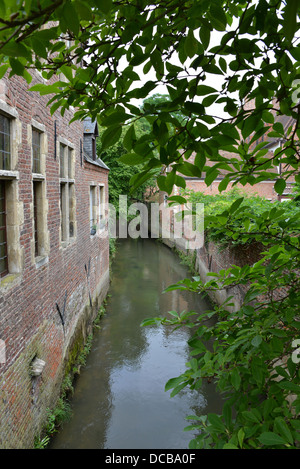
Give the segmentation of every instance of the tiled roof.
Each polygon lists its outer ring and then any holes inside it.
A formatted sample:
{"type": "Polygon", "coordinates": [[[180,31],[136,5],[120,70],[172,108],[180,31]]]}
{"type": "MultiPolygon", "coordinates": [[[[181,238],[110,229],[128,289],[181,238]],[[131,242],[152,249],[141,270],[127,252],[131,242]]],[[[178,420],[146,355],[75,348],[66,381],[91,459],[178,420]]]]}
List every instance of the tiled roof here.
{"type": "Polygon", "coordinates": [[[84,133],[89,133],[93,134],[94,132],[97,136],[98,135],[97,128],[97,121],[92,121],[90,117],[86,117],[83,121],[84,131],[84,133]]]}
{"type": "Polygon", "coordinates": [[[84,157],[85,161],[86,161],[91,164],[98,166],[104,169],[109,170],[109,167],[99,158],[98,158],[95,160],[94,160],[91,158],[84,152],[84,157]]]}

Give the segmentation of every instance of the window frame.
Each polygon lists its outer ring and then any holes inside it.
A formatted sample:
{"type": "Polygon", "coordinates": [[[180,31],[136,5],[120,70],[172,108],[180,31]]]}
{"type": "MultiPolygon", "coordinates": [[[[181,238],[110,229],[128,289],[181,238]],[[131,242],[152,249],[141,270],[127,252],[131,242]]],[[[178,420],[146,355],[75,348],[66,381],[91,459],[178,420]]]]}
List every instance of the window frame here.
{"type": "Polygon", "coordinates": [[[39,185],[43,184],[39,181],[33,180],[32,183],[33,205],[33,224],[34,246],[34,251],[35,257],[39,257],[40,253],[39,225],[38,204],[38,193],[39,189],[38,185],[39,185]]]}
{"type": "Polygon", "coordinates": [[[106,230],[105,229],[106,222],[105,205],[105,184],[99,184],[99,191],[98,189],[99,197],[99,203],[98,201],[99,209],[99,223],[100,231],[106,230]]]}
{"type": "MultiPolygon", "coordinates": [[[[4,264],[5,267],[4,270],[0,271],[0,278],[4,277],[5,276],[9,273],[8,264],[8,255],[7,234],[7,220],[6,199],[6,183],[4,180],[0,180],[0,184],[3,188],[3,198],[1,199],[1,190],[0,193],[0,200],[4,200],[3,201],[3,212],[0,212],[3,216],[4,220],[4,225],[0,226],[0,231],[4,231],[4,239],[3,243],[0,244],[4,246],[4,256],[0,258],[2,259],[0,260],[5,259],[4,264]]],[[[0,257],[1,255],[1,250],[0,252],[0,257]]]]}
{"type": "MultiPolygon", "coordinates": [[[[5,241],[6,261],[5,270],[2,271],[0,277],[0,292],[5,291],[15,284],[15,280],[20,277],[12,278],[13,280],[7,284],[1,282],[2,278],[9,275],[16,276],[21,273],[23,269],[20,239],[21,220],[15,215],[18,213],[23,213],[23,203],[19,197],[19,187],[18,156],[19,150],[22,143],[22,124],[20,120],[18,111],[0,98],[0,115],[7,119],[9,134],[9,166],[3,169],[4,165],[0,165],[0,182],[5,189],[5,241]]],[[[1,231],[4,231],[4,226],[1,231]]]]}
{"type": "Polygon", "coordinates": [[[47,137],[45,125],[32,118],[30,126],[28,124],[28,132],[31,132],[30,136],[31,148],[31,160],[32,182],[32,243],[31,247],[32,251],[32,263],[38,267],[48,261],[49,249],[49,238],[47,216],[48,216],[46,206],[47,208],[46,185],[46,159],[48,150],[47,145],[47,137]],[[37,148],[38,158],[35,158],[37,148]],[[36,141],[35,136],[39,136],[36,141]],[[36,160],[39,164],[34,164],[36,160]]]}
{"type": "Polygon", "coordinates": [[[97,205],[97,187],[94,183],[89,186],[89,219],[90,233],[93,237],[96,233],[97,231],[97,209],[96,211],[97,205]]]}
{"type": "Polygon", "coordinates": [[[60,211],[60,241],[62,246],[65,247],[71,243],[76,237],[76,191],[74,174],[75,176],[75,150],[74,145],[65,139],[60,138],[58,142],[59,160],[59,173],[60,195],[59,199],[60,211]]]}
{"type": "Polygon", "coordinates": [[[41,157],[42,153],[41,149],[42,145],[41,139],[42,141],[42,131],[41,131],[35,127],[32,127],[32,173],[38,174],[42,174],[42,169],[41,167],[42,163],[42,159],[41,157]],[[37,143],[35,140],[36,135],[37,137],[38,135],[37,143]],[[37,158],[36,156],[36,152],[38,156],[37,158]]]}
{"type": "Polygon", "coordinates": [[[0,133],[3,137],[3,146],[4,147],[0,146],[0,170],[5,171],[10,171],[12,166],[12,138],[11,140],[12,134],[11,128],[12,124],[11,121],[12,121],[11,117],[8,116],[3,113],[0,113],[0,119],[2,118],[8,121],[8,132],[5,132],[5,128],[4,130],[0,129],[0,133]],[[4,155],[2,160],[2,154],[8,153],[8,167],[5,167],[5,158],[4,155]],[[5,148],[5,143],[6,137],[8,137],[9,143],[8,142],[9,147],[9,151],[8,152],[5,148]]]}

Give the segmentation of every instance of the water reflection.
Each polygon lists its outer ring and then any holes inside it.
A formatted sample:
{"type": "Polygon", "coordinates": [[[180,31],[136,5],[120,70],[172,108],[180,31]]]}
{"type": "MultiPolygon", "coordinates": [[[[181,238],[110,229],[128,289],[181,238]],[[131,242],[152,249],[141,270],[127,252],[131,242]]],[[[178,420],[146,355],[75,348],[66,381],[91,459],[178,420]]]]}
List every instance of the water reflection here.
{"type": "Polygon", "coordinates": [[[111,297],[108,302],[107,313],[101,322],[101,329],[95,336],[92,349],[86,365],[77,381],[72,405],[74,414],[72,418],[52,441],[50,448],[90,449],[105,448],[121,449],[125,448],[134,449],[187,448],[193,433],[182,431],[187,424],[185,417],[190,414],[196,414],[218,411],[220,407],[220,400],[212,385],[203,386],[200,393],[184,390],[177,396],[170,398],[169,393],[164,392],[164,385],[169,378],[175,377],[184,371],[188,355],[187,342],[189,331],[185,330],[172,331],[163,327],[140,327],[141,321],[147,317],[163,314],[170,310],[204,310],[209,305],[197,296],[186,292],[176,291],[161,294],[164,288],[189,275],[186,268],[180,264],[176,255],[169,248],[150,240],[133,240],[129,239],[119,243],[118,253],[113,265],[113,277],[110,289],[111,297]]]}

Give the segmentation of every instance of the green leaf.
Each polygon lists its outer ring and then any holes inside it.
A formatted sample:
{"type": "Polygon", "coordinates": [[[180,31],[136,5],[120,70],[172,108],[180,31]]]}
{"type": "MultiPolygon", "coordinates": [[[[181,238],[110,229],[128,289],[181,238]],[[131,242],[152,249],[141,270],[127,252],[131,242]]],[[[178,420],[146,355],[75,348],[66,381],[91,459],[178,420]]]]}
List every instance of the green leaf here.
{"type": "Polygon", "coordinates": [[[197,177],[201,177],[201,171],[197,167],[190,163],[186,162],[177,165],[176,168],[178,172],[184,175],[188,176],[197,177]]]}
{"type": "Polygon", "coordinates": [[[132,150],[134,142],[136,141],[135,127],[134,124],[130,126],[125,135],[123,141],[124,146],[128,151],[132,150]]]}
{"type": "Polygon", "coordinates": [[[242,135],[245,140],[250,134],[256,130],[257,126],[259,123],[259,118],[255,115],[254,114],[249,117],[243,122],[242,131],[242,135]]]}
{"type": "Polygon", "coordinates": [[[186,55],[191,58],[196,54],[198,47],[198,43],[194,36],[193,32],[190,28],[187,36],[185,40],[184,46],[186,55]]]}
{"type": "Polygon", "coordinates": [[[101,11],[106,14],[108,14],[112,8],[112,0],[93,0],[93,1],[100,10],[101,11]]]}
{"type": "Polygon", "coordinates": [[[207,186],[210,186],[213,181],[218,177],[219,173],[219,172],[215,167],[212,171],[208,172],[207,173],[205,178],[205,182],[207,186]]]}
{"type": "Polygon", "coordinates": [[[184,104],[185,109],[189,112],[196,114],[202,115],[205,114],[204,106],[200,103],[188,101],[187,100],[184,104]]]}
{"type": "Polygon", "coordinates": [[[286,442],[291,444],[292,446],[294,442],[294,440],[292,434],[286,423],[282,417],[276,417],[274,423],[274,429],[284,438],[286,442]]]}
{"type": "Polygon", "coordinates": [[[274,188],[277,193],[281,195],[283,193],[286,186],[286,181],[284,179],[280,178],[281,179],[277,179],[274,185],[274,188]]]}
{"type": "Polygon", "coordinates": [[[11,41],[6,44],[1,48],[1,52],[2,54],[7,56],[16,58],[21,57],[23,57],[27,59],[31,59],[31,51],[28,50],[25,45],[19,42],[13,42],[11,41]]]}
{"type": "Polygon", "coordinates": [[[175,169],[174,171],[173,169],[170,173],[168,173],[165,181],[165,185],[167,193],[170,194],[172,193],[172,190],[175,183],[176,173],[175,169]]]}
{"type": "Polygon", "coordinates": [[[115,127],[110,127],[105,130],[102,136],[101,141],[102,144],[101,149],[103,150],[115,144],[119,139],[121,135],[122,131],[122,127],[120,126],[113,126],[115,127]]]}
{"type": "Polygon", "coordinates": [[[243,202],[244,198],[245,197],[240,197],[242,198],[239,198],[233,202],[229,209],[229,211],[231,214],[235,212],[241,204],[243,202]]]}
{"type": "Polygon", "coordinates": [[[80,24],[77,12],[71,2],[67,2],[63,4],[62,13],[62,18],[60,19],[63,19],[65,23],[63,26],[63,30],[65,33],[65,24],[67,24],[67,29],[69,29],[77,36],[79,32],[80,24]]]}
{"type": "Polygon", "coordinates": [[[177,187],[180,187],[184,189],[186,188],[186,181],[182,176],[176,175],[175,183],[177,187]]]}
{"type": "Polygon", "coordinates": [[[291,391],[297,394],[299,394],[300,392],[300,386],[292,382],[284,381],[282,381],[278,383],[278,386],[283,389],[291,391]]]}
{"type": "Polygon", "coordinates": [[[1,80],[7,71],[9,67],[9,64],[5,64],[1,66],[0,67],[0,78],[1,80]]]}
{"type": "Polygon", "coordinates": [[[182,382],[184,378],[181,376],[178,377],[169,379],[166,384],[165,387],[165,391],[172,389],[182,383],[182,382]]]}
{"type": "Polygon", "coordinates": [[[158,186],[161,191],[166,192],[166,190],[167,192],[165,183],[166,179],[166,176],[161,175],[157,177],[157,182],[158,186]]]}
{"type": "Polygon", "coordinates": [[[162,122],[159,126],[156,136],[158,143],[162,146],[166,144],[168,142],[169,138],[168,126],[167,125],[165,122],[162,122]]]}
{"type": "Polygon", "coordinates": [[[50,112],[52,116],[56,110],[61,106],[61,101],[59,101],[55,102],[52,106],[51,105],[50,112]]]}
{"type": "Polygon", "coordinates": [[[251,343],[254,347],[258,347],[260,345],[262,341],[262,337],[260,335],[256,335],[252,340],[251,343]]]}
{"type": "Polygon", "coordinates": [[[185,204],[187,202],[186,198],[185,198],[181,196],[172,196],[168,197],[168,202],[171,201],[171,202],[175,202],[181,204],[185,204]]]}
{"type": "Polygon", "coordinates": [[[113,125],[123,123],[127,120],[131,118],[132,116],[122,111],[115,111],[107,116],[101,121],[101,125],[105,127],[108,126],[106,127],[113,125]]]}
{"type": "Polygon", "coordinates": [[[213,427],[216,431],[224,433],[226,432],[226,429],[224,424],[219,416],[215,414],[208,414],[207,417],[208,421],[213,427]]]}
{"type": "Polygon", "coordinates": [[[229,178],[224,177],[220,183],[219,184],[218,188],[219,192],[221,192],[225,190],[226,190],[227,187],[230,181],[229,178]]]}
{"type": "Polygon", "coordinates": [[[289,40],[292,40],[294,36],[295,32],[297,28],[297,12],[300,3],[299,0],[286,0],[286,6],[284,12],[283,30],[286,38],[289,40]]]}
{"type": "Polygon", "coordinates": [[[24,66],[19,60],[12,57],[10,59],[10,63],[13,73],[22,77],[25,70],[24,66]]]}
{"type": "Polygon", "coordinates": [[[238,390],[240,387],[241,382],[241,378],[237,368],[234,368],[232,372],[231,373],[231,382],[235,389],[238,390]]]}
{"type": "Polygon", "coordinates": [[[262,116],[263,121],[267,123],[273,124],[274,122],[274,116],[271,112],[267,111],[263,111],[262,116]]]}
{"type": "Polygon", "coordinates": [[[210,133],[209,129],[203,124],[199,122],[198,121],[196,125],[197,127],[197,131],[199,132],[199,136],[204,139],[205,139],[209,138],[211,134],[210,133]]]}
{"type": "Polygon", "coordinates": [[[119,161],[125,164],[132,166],[140,164],[145,162],[145,158],[142,156],[135,153],[129,153],[122,155],[119,159],[119,161]]]}
{"type": "Polygon", "coordinates": [[[284,445],[286,442],[282,437],[277,434],[273,432],[263,432],[258,438],[259,441],[264,445],[269,446],[284,445]]]}
{"type": "Polygon", "coordinates": [[[223,72],[226,73],[227,69],[227,64],[226,60],[222,57],[220,57],[219,61],[219,65],[223,72]]]}
{"type": "Polygon", "coordinates": [[[47,59],[48,55],[46,48],[42,41],[37,38],[39,37],[33,36],[31,39],[32,48],[37,56],[42,58],[47,59]]]}
{"type": "Polygon", "coordinates": [[[206,26],[202,26],[200,29],[200,34],[199,34],[201,42],[205,50],[206,49],[207,49],[209,45],[210,39],[210,29],[206,26]]]}
{"type": "Polygon", "coordinates": [[[66,65],[63,65],[60,69],[61,71],[65,76],[68,80],[68,81],[73,82],[73,69],[70,67],[66,65]]]}
{"type": "Polygon", "coordinates": [[[295,60],[300,61],[300,47],[298,46],[299,47],[291,48],[289,51],[295,60]]]}
{"type": "Polygon", "coordinates": [[[164,65],[161,52],[156,48],[152,53],[150,57],[150,60],[156,72],[157,76],[157,77],[161,77],[164,73],[164,65]]]}
{"type": "Polygon", "coordinates": [[[238,439],[240,447],[241,448],[243,447],[243,443],[245,435],[245,432],[243,428],[240,428],[239,432],[238,430],[238,439]]]}
{"type": "Polygon", "coordinates": [[[29,91],[37,91],[41,94],[39,95],[45,95],[49,94],[56,93],[59,91],[59,86],[61,85],[65,85],[65,83],[63,82],[58,81],[53,84],[54,85],[39,84],[33,85],[30,89],[29,87],[29,91]]]}
{"type": "Polygon", "coordinates": [[[147,318],[142,321],[140,325],[142,327],[148,326],[151,325],[157,325],[161,322],[157,320],[159,319],[158,318],[150,317],[152,318],[147,318]]]}
{"type": "Polygon", "coordinates": [[[93,15],[92,10],[89,5],[88,2],[84,2],[79,0],[76,0],[76,1],[74,4],[75,7],[79,17],[80,18],[84,20],[88,20],[89,21],[93,19],[93,15]]]}
{"type": "Polygon", "coordinates": [[[242,415],[245,419],[246,420],[250,422],[256,423],[260,423],[260,422],[259,418],[255,415],[253,411],[244,411],[243,410],[242,415]]]}
{"type": "Polygon", "coordinates": [[[216,29],[220,31],[224,31],[226,28],[227,22],[227,18],[225,13],[222,7],[213,3],[211,3],[210,11],[211,15],[211,20],[212,24],[216,29]]]}
{"type": "Polygon", "coordinates": [[[170,392],[170,396],[171,398],[178,394],[183,388],[187,386],[187,382],[183,382],[183,383],[175,387],[171,393],[170,392]]]}

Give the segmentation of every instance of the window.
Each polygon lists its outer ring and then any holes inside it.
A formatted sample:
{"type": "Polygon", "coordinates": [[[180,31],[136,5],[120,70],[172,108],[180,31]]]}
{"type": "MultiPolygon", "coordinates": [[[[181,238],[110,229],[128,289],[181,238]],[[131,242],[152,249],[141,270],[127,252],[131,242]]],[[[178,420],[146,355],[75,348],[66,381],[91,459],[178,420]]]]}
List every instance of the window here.
{"type": "Polygon", "coordinates": [[[65,150],[66,146],[62,144],[60,144],[60,178],[65,178],[65,150]]]}
{"type": "Polygon", "coordinates": [[[60,188],[60,199],[61,221],[61,241],[67,241],[75,236],[75,188],[73,183],[61,183],[60,188]]]}
{"type": "Polygon", "coordinates": [[[66,222],[67,220],[67,211],[65,203],[66,199],[66,184],[61,182],[60,187],[60,202],[61,222],[61,240],[66,242],[67,238],[66,222]]]}
{"type": "Polygon", "coordinates": [[[105,197],[104,186],[99,186],[99,221],[100,229],[104,229],[105,227],[105,197]]]}
{"type": "Polygon", "coordinates": [[[40,224],[39,203],[39,199],[41,194],[42,188],[42,184],[41,182],[33,181],[33,220],[34,230],[33,228],[34,234],[34,249],[35,257],[39,257],[41,249],[40,248],[40,239],[39,234],[40,224]]]}
{"type": "Polygon", "coordinates": [[[90,231],[92,235],[96,234],[97,217],[96,206],[96,186],[91,186],[90,189],[90,231]]]}
{"type": "Polygon", "coordinates": [[[67,152],[68,150],[68,178],[71,179],[73,178],[72,169],[72,151],[68,146],[67,152]]]}
{"type": "Polygon", "coordinates": [[[49,240],[48,238],[49,234],[47,228],[47,205],[45,185],[45,181],[43,180],[33,179],[32,184],[32,228],[33,232],[32,243],[32,262],[36,264],[36,265],[40,265],[43,257],[45,262],[47,261],[49,250],[49,240]]]}
{"type": "Polygon", "coordinates": [[[70,239],[75,237],[75,232],[76,224],[75,219],[76,209],[75,188],[74,177],[75,169],[74,150],[66,144],[60,142],[60,147],[59,151],[60,157],[60,202],[61,224],[61,241],[66,242],[70,241],[70,239]]]}
{"type": "Polygon", "coordinates": [[[8,267],[7,246],[6,220],[6,215],[5,182],[0,180],[0,278],[8,273],[8,267]]]}
{"type": "Polygon", "coordinates": [[[7,170],[11,169],[11,148],[10,127],[10,119],[3,115],[0,115],[0,170],[7,170]]]}
{"type": "Polygon", "coordinates": [[[38,130],[34,129],[32,129],[32,172],[35,173],[41,173],[41,134],[38,130]]]}
{"type": "MultiPolygon", "coordinates": [[[[22,125],[17,110],[1,100],[0,101],[0,276],[19,274],[22,270],[23,264],[22,249],[20,243],[20,234],[21,226],[23,222],[22,217],[24,211],[22,200],[20,202],[19,191],[18,155],[22,139],[22,125]]],[[[0,281],[0,295],[1,297],[3,283],[0,281]]],[[[15,283],[10,281],[9,286],[15,283]]]]}
{"type": "Polygon", "coordinates": [[[47,212],[46,185],[46,166],[47,144],[47,135],[45,132],[45,126],[32,118],[31,135],[32,159],[32,228],[33,234],[31,244],[32,248],[32,261],[37,267],[48,261],[49,243],[47,225],[47,212]]]}

